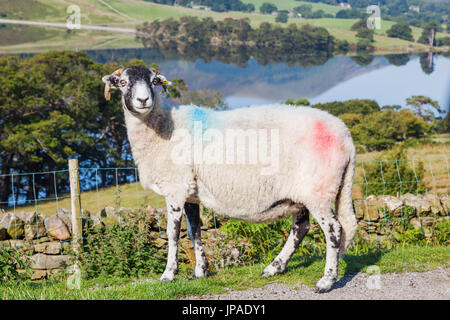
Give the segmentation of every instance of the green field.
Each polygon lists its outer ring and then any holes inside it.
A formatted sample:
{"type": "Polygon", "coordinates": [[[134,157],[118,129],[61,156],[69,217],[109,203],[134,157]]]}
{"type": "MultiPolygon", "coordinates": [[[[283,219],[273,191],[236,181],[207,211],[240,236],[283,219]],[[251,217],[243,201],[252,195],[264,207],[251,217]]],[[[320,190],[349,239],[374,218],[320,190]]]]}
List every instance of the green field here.
{"type": "Polygon", "coordinates": [[[313,11],[322,10],[326,13],[333,14],[337,14],[335,13],[342,9],[339,7],[321,3],[314,3],[305,1],[287,0],[243,0],[244,3],[250,3],[254,5],[258,12],[261,5],[266,2],[274,4],[280,10],[290,10],[298,6],[306,4],[311,6],[313,11]]]}

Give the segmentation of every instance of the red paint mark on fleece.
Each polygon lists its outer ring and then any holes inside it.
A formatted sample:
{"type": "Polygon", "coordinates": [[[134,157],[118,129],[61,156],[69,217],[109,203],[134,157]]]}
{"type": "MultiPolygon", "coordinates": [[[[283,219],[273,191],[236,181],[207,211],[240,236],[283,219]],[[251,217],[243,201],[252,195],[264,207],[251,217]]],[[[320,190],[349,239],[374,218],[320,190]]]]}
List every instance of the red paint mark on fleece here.
{"type": "Polygon", "coordinates": [[[327,154],[331,149],[335,149],[339,147],[339,143],[337,139],[328,129],[324,123],[319,121],[315,123],[313,131],[313,140],[315,147],[316,151],[323,156],[327,154]]]}

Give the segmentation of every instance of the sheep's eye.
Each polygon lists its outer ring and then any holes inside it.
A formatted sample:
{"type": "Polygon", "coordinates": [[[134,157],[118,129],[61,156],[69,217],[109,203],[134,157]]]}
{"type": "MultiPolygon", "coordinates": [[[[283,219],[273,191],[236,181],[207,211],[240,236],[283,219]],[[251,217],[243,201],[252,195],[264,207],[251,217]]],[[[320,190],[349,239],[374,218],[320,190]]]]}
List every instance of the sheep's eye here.
{"type": "Polygon", "coordinates": [[[125,80],[120,80],[120,83],[122,87],[125,87],[127,85],[127,81],[125,80]]]}

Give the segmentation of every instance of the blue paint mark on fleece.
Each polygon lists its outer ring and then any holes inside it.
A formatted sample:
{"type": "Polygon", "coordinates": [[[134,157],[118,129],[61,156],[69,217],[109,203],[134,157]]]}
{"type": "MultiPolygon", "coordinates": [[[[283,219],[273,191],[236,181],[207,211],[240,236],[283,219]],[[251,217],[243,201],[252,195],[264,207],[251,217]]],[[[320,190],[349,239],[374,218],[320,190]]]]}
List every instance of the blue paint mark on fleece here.
{"type": "Polygon", "coordinates": [[[217,111],[209,110],[197,107],[192,107],[187,110],[187,117],[191,124],[190,128],[194,129],[194,125],[199,126],[200,124],[203,132],[208,129],[216,128],[217,130],[221,121],[218,120],[216,112],[217,111]]]}
{"type": "Polygon", "coordinates": [[[201,122],[204,129],[206,127],[207,123],[208,117],[207,113],[203,110],[199,108],[195,108],[192,114],[192,117],[191,117],[194,122],[201,122]]]}

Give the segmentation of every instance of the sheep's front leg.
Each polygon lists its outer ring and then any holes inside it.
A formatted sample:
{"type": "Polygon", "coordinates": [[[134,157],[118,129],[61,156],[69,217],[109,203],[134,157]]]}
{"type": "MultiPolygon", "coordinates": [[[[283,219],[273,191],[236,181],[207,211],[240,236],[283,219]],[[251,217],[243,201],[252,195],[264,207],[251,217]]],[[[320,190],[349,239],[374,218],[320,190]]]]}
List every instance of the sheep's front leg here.
{"type": "Polygon", "coordinates": [[[200,209],[200,205],[191,203],[186,203],[184,207],[185,209],[186,218],[188,233],[191,239],[194,249],[196,259],[196,263],[193,276],[196,278],[205,277],[208,266],[208,262],[205,255],[201,239],[201,230],[200,209]]]}
{"type": "Polygon", "coordinates": [[[182,205],[176,203],[166,199],[167,205],[168,216],[167,217],[167,224],[168,246],[168,253],[167,262],[165,270],[160,279],[160,281],[172,281],[178,272],[178,242],[180,233],[180,229],[182,214],[182,205]]]}
{"type": "Polygon", "coordinates": [[[291,231],[285,244],[283,248],[277,257],[273,261],[270,265],[265,268],[261,275],[262,276],[271,276],[282,273],[285,269],[288,263],[292,256],[298,248],[300,243],[308,232],[309,230],[309,212],[306,208],[302,208],[298,213],[293,216],[293,221],[291,231]]]}

